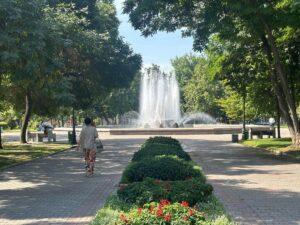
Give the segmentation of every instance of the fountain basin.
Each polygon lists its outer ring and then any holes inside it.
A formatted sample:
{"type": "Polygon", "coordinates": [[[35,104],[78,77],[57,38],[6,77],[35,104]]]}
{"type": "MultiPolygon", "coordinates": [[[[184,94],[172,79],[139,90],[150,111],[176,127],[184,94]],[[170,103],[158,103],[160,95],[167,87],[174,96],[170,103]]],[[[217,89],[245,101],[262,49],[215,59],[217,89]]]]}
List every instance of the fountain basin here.
{"type": "MultiPolygon", "coordinates": [[[[206,125],[201,126],[203,127],[185,128],[122,128],[98,129],[100,133],[104,134],[113,135],[205,135],[209,134],[213,135],[224,134],[233,134],[242,133],[242,125],[212,125],[214,126],[206,125]]],[[[270,126],[249,125],[245,127],[248,131],[251,128],[265,130],[270,128],[270,126]]]]}

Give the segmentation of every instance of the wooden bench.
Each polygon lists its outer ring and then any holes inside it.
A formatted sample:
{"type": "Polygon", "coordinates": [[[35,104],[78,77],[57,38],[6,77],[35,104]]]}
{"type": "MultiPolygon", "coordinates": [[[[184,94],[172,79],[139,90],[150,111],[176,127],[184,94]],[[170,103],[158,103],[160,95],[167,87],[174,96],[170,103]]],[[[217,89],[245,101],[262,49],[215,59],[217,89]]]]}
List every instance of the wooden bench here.
{"type": "Polygon", "coordinates": [[[276,135],[275,128],[273,127],[268,128],[270,129],[266,128],[249,128],[249,135],[250,139],[253,139],[253,136],[257,136],[260,139],[264,138],[263,137],[263,135],[267,135],[269,139],[272,135],[273,138],[276,138],[276,135]]]}
{"type": "Polygon", "coordinates": [[[43,138],[47,137],[48,138],[48,142],[50,142],[52,140],[54,142],[56,142],[56,134],[51,130],[49,130],[48,132],[48,136],[47,134],[46,136],[44,132],[28,132],[27,135],[27,140],[32,140],[34,142],[43,142],[43,138]]]}

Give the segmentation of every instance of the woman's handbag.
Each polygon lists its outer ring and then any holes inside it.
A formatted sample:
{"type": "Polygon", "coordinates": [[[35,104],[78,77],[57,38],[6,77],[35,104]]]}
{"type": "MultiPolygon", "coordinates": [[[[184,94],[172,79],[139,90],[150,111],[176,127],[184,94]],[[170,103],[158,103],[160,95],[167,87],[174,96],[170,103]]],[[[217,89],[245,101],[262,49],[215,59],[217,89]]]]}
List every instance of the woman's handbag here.
{"type": "Polygon", "coordinates": [[[96,147],[97,152],[100,153],[102,150],[103,152],[103,145],[100,139],[96,139],[95,141],[96,147]]]}

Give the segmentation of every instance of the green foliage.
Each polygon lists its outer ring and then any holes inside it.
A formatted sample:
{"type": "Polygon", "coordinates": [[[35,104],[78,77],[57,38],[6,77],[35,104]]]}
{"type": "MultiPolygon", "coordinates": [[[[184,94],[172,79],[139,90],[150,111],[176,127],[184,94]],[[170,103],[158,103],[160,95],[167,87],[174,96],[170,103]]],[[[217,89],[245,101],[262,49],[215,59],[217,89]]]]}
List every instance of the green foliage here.
{"type": "MultiPolygon", "coordinates": [[[[116,95],[112,96],[112,100],[124,95],[124,88],[130,85],[141,66],[141,57],[133,52],[129,46],[118,33],[119,22],[116,15],[116,10],[111,1],[72,1],[72,5],[69,0],[49,0],[45,1],[33,0],[23,1],[14,0],[0,2],[0,22],[1,26],[0,41],[0,82],[1,98],[13,105],[13,110],[22,115],[26,105],[26,109],[22,131],[24,135],[31,115],[46,116],[55,116],[61,112],[61,108],[68,108],[72,107],[78,110],[94,110],[93,106],[99,101],[97,96],[105,97],[104,93],[109,93],[115,91],[116,95]],[[28,100],[25,105],[25,95],[28,100]],[[123,87],[123,90],[115,90],[123,87]]],[[[108,101],[112,111],[116,110],[113,102],[108,101]]]]}
{"type": "Polygon", "coordinates": [[[145,203],[154,201],[158,202],[162,199],[167,199],[172,202],[180,202],[185,201],[194,206],[197,202],[201,202],[206,200],[212,193],[213,188],[210,184],[206,184],[201,180],[197,179],[193,179],[182,181],[163,181],[147,178],[141,182],[136,182],[123,186],[121,185],[118,191],[118,196],[122,199],[127,202],[136,204],[140,206],[144,205],[145,203]]]}
{"type": "MultiPolygon", "coordinates": [[[[225,88],[225,93],[224,97],[218,100],[219,105],[221,106],[223,110],[226,114],[230,122],[235,122],[242,121],[243,117],[243,99],[241,95],[234,91],[229,87],[225,88]]],[[[259,115],[259,111],[246,99],[246,120],[256,119],[259,115]]]]}
{"type": "MultiPolygon", "coordinates": [[[[140,224],[146,225],[151,224],[164,225],[175,224],[180,225],[184,224],[213,225],[234,225],[225,213],[223,207],[212,194],[213,189],[211,185],[205,183],[205,179],[204,175],[193,167],[192,164],[175,157],[165,156],[160,157],[155,157],[145,160],[147,162],[130,163],[124,172],[117,195],[112,195],[107,201],[104,207],[98,213],[91,225],[106,224],[106,225],[127,224],[140,224]],[[187,176],[196,176],[186,180],[186,175],[181,174],[183,179],[177,179],[177,174],[171,174],[161,173],[160,171],[172,169],[178,169],[187,172],[188,169],[191,173],[187,176]],[[139,176],[138,183],[131,179],[130,183],[123,182],[128,180],[128,175],[133,174],[142,170],[142,174],[134,174],[139,176]],[[163,180],[166,176],[170,176],[171,179],[163,180]],[[160,172],[158,179],[154,175],[160,172]],[[192,209],[189,205],[195,205],[192,209]]],[[[171,147],[178,146],[179,142],[175,139],[163,137],[156,137],[147,140],[143,146],[155,145],[159,143],[161,145],[168,145],[167,142],[175,144],[171,147]]]]}
{"type": "Polygon", "coordinates": [[[204,58],[199,58],[197,64],[194,69],[194,73],[192,77],[184,89],[184,93],[186,104],[187,111],[192,112],[200,112],[198,111],[209,113],[215,117],[219,117],[223,116],[223,114],[216,100],[223,96],[224,88],[221,82],[215,79],[213,75],[211,75],[209,70],[210,68],[209,61],[204,58]]]}
{"type": "MultiPolygon", "coordinates": [[[[119,221],[122,214],[126,216],[128,212],[135,210],[136,212],[140,211],[137,206],[127,203],[122,200],[115,195],[111,195],[107,200],[104,207],[99,210],[96,216],[90,225],[116,225],[116,221],[119,221]]],[[[196,222],[196,224],[207,225],[236,225],[236,223],[232,222],[226,213],[224,208],[221,203],[217,200],[215,196],[210,196],[212,197],[208,197],[207,201],[197,204],[195,208],[201,213],[205,216],[205,221],[201,220],[196,222]]],[[[184,222],[180,221],[180,225],[183,224],[190,224],[184,222]]],[[[176,224],[175,221],[172,221],[172,224],[176,224]]],[[[154,209],[152,206],[152,212],[154,213],[154,209]]],[[[187,204],[182,204],[185,205],[187,204]]]]}
{"type": "Polygon", "coordinates": [[[121,183],[128,183],[140,181],[147,177],[163,180],[183,180],[191,178],[196,177],[205,181],[205,178],[200,168],[189,163],[184,160],[180,159],[176,157],[168,156],[158,156],[156,157],[147,159],[143,161],[133,162],[128,165],[124,171],[122,176],[121,183]]]}
{"type": "Polygon", "coordinates": [[[147,143],[143,145],[140,150],[136,152],[133,156],[132,161],[140,161],[147,160],[147,158],[155,157],[157,156],[164,155],[177,156],[177,157],[187,161],[190,161],[191,159],[189,155],[180,147],[176,146],[178,145],[161,144],[151,143],[147,143]]]}
{"type": "MultiPolygon", "coordinates": [[[[250,90],[252,103],[259,105],[258,109],[268,108],[268,113],[272,115],[277,100],[282,115],[287,122],[294,144],[299,146],[299,135],[300,131],[299,118],[296,112],[300,100],[299,59],[300,53],[298,45],[300,34],[299,29],[300,25],[298,1],[275,0],[271,2],[267,0],[253,1],[218,0],[214,1],[152,1],[126,0],[124,6],[124,13],[129,14],[130,20],[135,29],[139,29],[144,36],[152,35],[159,31],[165,31],[169,32],[181,29],[184,36],[192,36],[194,40],[194,49],[201,51],[210,48],[211,37],[216,35],[223,44],[224,48],[218,48],[220,57],[214,62],[221,63],[213,69],[223,81],[246,100],[250,90]],[[260,97],[265,95],[269,97],[264,99],[260,97]],[[262,82],[266,85],[255,85],[262,82]],[[270,95],[277,96],[272,98],[270,95]]],[[[267,113],[263,110],[263,114],[267,113]]]]}
{"type": "Polygon", "coordinates": [[[180,142],[178,140],[171,137],[159,136],[154,136],[156,137],[151,137],[147,139],[143,145],[144,146],[146,146],[148,144],[161,144],[172,145],[177,146],[177,147],[182,149],[180,142]]]}
{"type": "Polygon", "coordinates": [[[145,205],[141,208],[136,209],[136,208],[131,209],[128,213],[121,214],[119,219],[116,224],[119,225],[125,224],[146,225],[150,224],[157,225],[163,225],[172,224],[176,225],[183,224],[189,225],[196,224],[202,224],[206,219],[202,213],[192,208],[185,204],[185,202],[179,203],[171,203],[166,200],[163,200],[159,203],[152,202],[145,205]]]}

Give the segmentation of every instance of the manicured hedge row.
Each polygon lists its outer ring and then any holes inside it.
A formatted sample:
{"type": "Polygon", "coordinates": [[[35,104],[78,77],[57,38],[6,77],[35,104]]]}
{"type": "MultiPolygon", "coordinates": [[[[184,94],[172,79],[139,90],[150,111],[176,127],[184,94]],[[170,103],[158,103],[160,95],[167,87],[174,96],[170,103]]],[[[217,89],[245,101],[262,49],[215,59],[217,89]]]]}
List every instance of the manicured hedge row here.
{"type": "Polygon", "coordinates": [[[162,199],[167,199],[172,202],[180,202],[184,201],[189,202],[189,204],[193,206],[198,202],[205,201],[212,193],[213,189],[211,185],[203,183],[203,180],[197,178],[181,181],[164,181],[156,180],[151,178],[147,178],[140,182],[136,182],[126,185],[121,186],[117,193],[120,198],[126,202],[136,204],[140,206],[153,201],[158,202],[162,199]]]}
{"type": "Polygon", "coordinates": [[[117,195],[113,195],[107,201],[104,208],[101,209],[92,223],[92,225],[170,225],[234,225],[226,215],[221,205],[212,194],[213,189],[210,184],[205,183],[205,177],[200,168],[195,166],[188,154],[182,154],[183,150],[179,142],[175,139],[162,137],[155,137],[147,140],[143,145],[139,152],[135,154],[133,161],[128,165],[123,174],[117,195]],[[156,147],[162,145],[165,147],[156,147]]]}
{"type": "Polygon", "coordinates": [[[149,158],[146,160],[135,162],[130,163],[124,171],[122,176],[121,183],[130,183],[139,181],[143,181],[146,177],[162,180],[172,180],[170,181],[179,180],[183,180],[191,178],[197,178],[205,182],[205,177],[202,172],[200,168],[188,162],[177,157],[169,156],[155,156],[157,157],[149,158]]]}
{"type": "Polygon", "coordinates": [[[173,138],[169,137],[159,136],[155,136],[157,137],[152,137],[146,140],[144,144],[145,145],[153,143],[166,144],[170,145],[177,146],[181,147],[181,145],[179,141],[173,138]]]}
{"type": "Polygon", "coordinates": [[[150,143],[143,146],[142,147],[142,148],[133,155],[132,161],[139,161],[144,160],[147,158],[153,157],[161,155],[167,155],[176,156],[187,161],[190,161],[191,159],[189,155],[184,151],[183,150],[181,146],[165,144],[154,143],[150,143]]]}

